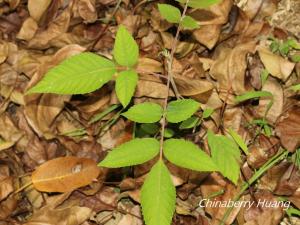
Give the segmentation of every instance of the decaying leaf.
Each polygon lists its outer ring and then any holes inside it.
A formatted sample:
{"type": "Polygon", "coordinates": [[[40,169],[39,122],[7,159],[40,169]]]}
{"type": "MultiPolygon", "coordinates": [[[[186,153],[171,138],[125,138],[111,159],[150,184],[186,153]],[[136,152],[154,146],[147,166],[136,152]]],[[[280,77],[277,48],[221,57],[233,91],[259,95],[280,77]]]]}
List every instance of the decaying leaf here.
{"type": "Polygon", "coordinates": [[[245,85],[245,75],[247,66],[246,57],[247,54],[255,51],[255,41],[248,42],[237,45],[232,49],[228,47],[224,47],[222,46],[217,49],[215,53],[216,58],[210,70],[210,74],[218,81],[217,85],[220,92],[221,99],[225,99],[228,94],[227,92],[231,90],[237,95],[243,94],[246,90],[245,85]],[[235,62],[239,62],[238,64],[235,62]]]}
{"type": "Polygon", "coordinates": [[[247,157],[247,161],[250,166],[254,168],[260,168],[263,164],[267,162],[267,160],[277,153],[279,145],[278,146],[278,141],[277,139],[273,137],[269,138],[263,135],[260,135],[257,142],[249,148],[249,154],[247,157]]]}
{"type": "Polygon", "coordinates": [[[276,133],[279,137],[282,144],[286,149],[292,152],[294,152],[297,147],[299,147],[300,143],[300,128],[299,124],[300,116],[300,108],[298,107],[293,107],[283,114],[279,119],[276,125],[276,133]]]}
{"type": "MultiPolygon", "coordinates": [[[[145,223],[141,210],[141,188],[151,168],[157,161],[156,157],[140,165],[130,167],[110,169],[99,169],[96,164],[104,160],[108,152],[123,143],[138,138],[160,139],[163,121],[161,117],[165,112],[160,110],[159,117],[147,124],[133,122],[124,116],[124,112],[138,104],[148,102],[159,105],[162,109],[165,103],[197,100],[202,105],[193,111],[192,120],[187,129],[180,129],[184,124],[175,119],[190,108],[187,103],[176,115],[166,115],[164,141],[169,142],[168,137],[186,140],[205,150],[206,154],[223,162],[217,167],[228,166],[228,171],[235,171],[234,186],[219,172],[198,172],[183,168],[179,165],[189,153],[182,155],[176,165],[165,159],[177,158],[171,147],[163,158],[167,171],[176,189],[176,207],[174,215],[167,215],[174,225],[219,225],[228,207],[198,206],[204,198],[222,202],[232,200],[236,197],[244,182],[256,176],[255,182],[242,193],[239,200],[254,202],[252,207],[234,207],[224,224],[253,225],[284,225],[297,224],[295,217],[281,207],[270,208],[254,205],[259,201],[279,201],[282,196],[296,211],[300,209],[300,178],[297,158],[300,145],[300,126],[299,91],[300,63],[295,62],[299,54],[299,20],[300,0],[190,0],[181,29],[177,32],[179,18],[184,11],[184,0],[171,1],[67,0],[0,0],[0,211],[0,225],[86,225],[95,224],[118,225],[141,225],[145,223]],[[85,51],[103,56],[113,63],[118,62],[117,71],[136,70],[138,81],[132,101],[124,109],[119,101],[125,101],[115,89],[117,74],[101,88],[90,93],[71,95],[37,94],[29,95],[25,92],[39,82],[49,70],[70,57],[85,51]],[[222,154],[223,144],[212,150],[207,143],[208,129],[221,137],[232,140],[228,133],[231,129],[237,132],[245,142],[249,154],[244,154],[238,146],[234,147],[236,154],[241,155],[239,163],[241,171],[222,154]],[[135,43],[135,61],[128,64],[132,51],[125,53],[119,45],[123,57],[115,57],[114,44],[120,25],[127,28],[135,43]],[[170,4],[177,13],[175,24],[168,22],[158,9],[158,4],[170,4]],[[286,159],[276,158],[277,162],[261,174],[256,174],[276,153],[285,149],[290,150],[286,159]],[[235,101],[236,97],[249,93],[267,93],[273,94],[267,98],[258,96],[239,103],[235,101]],[[204,8],[192,8],[197,1],[202,1],[211,6],[204,8]],[[187,29],[187,20],[194,21],[187,29]],[[168,88],[168,74],[172,78],[168,88]]],[[[150,187],[147,198],[160,204],[168,195],[156,200],[150,187]]],[[[164,209],[146,218],[146,222],[163,214],[164,209]]],[[[183,123],[191,121],[187,114],[183,123]]],[[[147,110],[138,116],[145,118],[147,110]]],[[[142,153],[138,145],[135,152],[142,153]]],[[[125,158],[132,159],[129,153],[125,158]]],[[[172,190],[172,203],[175,196],[172,190]]]]}
{"type": "Polygon", "coordinates": [[[289,77],[293,69],[294,69],[295,63],[293,63],[287,60],[282,57],[271,52],[267,49],[263,48],[259,48],[258,53],[259,51],[260,58],[265,67],[270,74],[284,81],[289,77]]]}
{"type": "Polygon", "coordinates": [[[38,2],[37,2],[34,0],[29,0],[28,3],[28,9],[31,16],[31,17],[37,21],[41,20],[40,19],[47,9],[51,2],[51,0],[42,0],[38,2]]]}
{"type": "Polygon", "coordinates": [[[24,21],[22,26],[18,34],[17,33],[17,38],[28,41],[32,39],[34,36],[38,28],[38,24],[36,22],[33,18],[29,17],[24,21]]]}
{"type": "Polygon", "coordinates": [[[90,208],[78,206],[78,202],[67,201],[64,205],[64,201],[69,197],[69,193],[65,193],[47,198],[47,205],[35,211],[33,214],[24,225],[35,225],[39,224],[60,225],[80,225],[91,216],[92,211],[90,208]]]}
{"type": "Polygon", "coordinates": [[[32,182],[35,188],[40,191],[47,192],[69,192],[74,190],[80,187],[85,186],[89,184],[100,175],[102,174],[101,170],[97,166],[96,162],[90,159],[84,158],[79,158],[72,156],[58,158],[48,161],[37,168],[32,174],[32,182]]]}

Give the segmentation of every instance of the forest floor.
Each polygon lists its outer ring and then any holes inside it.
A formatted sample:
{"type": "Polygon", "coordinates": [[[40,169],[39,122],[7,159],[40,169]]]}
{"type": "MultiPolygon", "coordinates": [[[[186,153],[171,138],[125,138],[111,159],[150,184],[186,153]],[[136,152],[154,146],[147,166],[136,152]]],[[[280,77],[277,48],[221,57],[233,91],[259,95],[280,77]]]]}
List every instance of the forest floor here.
{"type": "MultiPolygon", "coordinates": [[[[172,4],[184,12],[183,5],[175,1],[133,0],[0,0],[0,225],[140,225],[145,224],[141,208],[141,188],[156,159],[134,166],[111,169],[97,166],[111,150],[135,138],[154,138],[162,140],[171,138],[184,139],[192,142],[213,158],[212,147],[207,138],[209,131],[231,140],[239,149],[238,157],[232,160],[225,146],[220,145],[218,155],[229,172],[201,172],[176,166],[168,160],[164,160],[176,190],[176,205],[171,224],[179,225],[300,225],[300,4],[300,0],[222,0],[217,4],[204,9],[187,8],[186,13],[197,21],[199,28],[179,31],[176,43],[176,24],[167,22],[158,10],[158,3],[172,4]],[[116,60],[113,51],[119,25],[124,25],[139,46],[139,56],[137,65],[138,79],[129,107],[123,109],[115,89],[115,81],[109,81],[99,89],[87,94],[68,95],[47,93],[29,95],[25,93],[44,78],[46,73],[66,59],[84,52],[92,52],[111,60],[116,60]],[[169,100],[178,98],[194,99],[201,107],[193,114],[194,123],[136,123],[120,114],[134,105],[145,102],[157,103],[162,106],[169,100]],[[233,207],[221,206],[235,199],[248,205],[233,207]],[[218,206],[204,205],[203,201],[221,202],[218,206]],[[235,181],[231,176],[236,167],[238,173],[235,181]],[[282,205],[267,206],[266,202],[275,202],[282,205]],[[168,134],[161,132],[160,124],[165,127],[168,134]],[[173,62],[169,69],[169,57],[171,53],[173,62]],[[57,175],[63,173],[63,178],[58,182],[57,175]],[[241,95],[247,99],[236,102],[241,95]]],[[[154,225],[169,225],[163,223],[154,225]]]]}

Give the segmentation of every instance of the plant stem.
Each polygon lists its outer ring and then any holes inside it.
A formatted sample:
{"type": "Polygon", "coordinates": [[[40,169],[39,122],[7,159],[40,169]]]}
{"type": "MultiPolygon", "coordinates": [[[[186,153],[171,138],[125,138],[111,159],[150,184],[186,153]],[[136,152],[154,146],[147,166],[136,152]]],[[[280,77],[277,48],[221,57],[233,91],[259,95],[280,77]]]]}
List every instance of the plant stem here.
{"type": "Polygon", "coordinates": [[[189,0],[187,0],[185,4],[183,12],[181,16],[180,20],[176,33],[175,37],[173,40],[172,46],[170,54],[168,53],[165,55],[167,59],[167,89],[166,87],[167,92],[166,96],[164,100],[163,109],[163,115],[160,123],[161,125],[160,149],[160,155],[159,159],[162,160],[163,156],[163,149],[164,135],[166,123],[166,113],[168,101],[170,84],[172,84],[173,89],[175,94],[177,98],[181,98],[173,78],[172,69],[174,54],[175,53],[178,41],[179,34],[181,29],[181,23],[183,19],[185,16],[188,6],[188,4],[189,0]]]}
{"type": "MultiPolygon", "coordinates": [[[[239,200],[242,196],[245,191],[258,179],[268,170],[274,166],[277,163],[282,160],[287,156],[289,152],[285,150],[279,153],[274,156],[267,162],[257,171],[254,174],[249,180],[243,183],[241,189],[238,194],[237,194],[233,200],[235,202],[239,200]]],[[[225,225],[225,223],[233,209],[233,207],[229,207],[226,211],[220,223],[220,225],[225,225]]]]}

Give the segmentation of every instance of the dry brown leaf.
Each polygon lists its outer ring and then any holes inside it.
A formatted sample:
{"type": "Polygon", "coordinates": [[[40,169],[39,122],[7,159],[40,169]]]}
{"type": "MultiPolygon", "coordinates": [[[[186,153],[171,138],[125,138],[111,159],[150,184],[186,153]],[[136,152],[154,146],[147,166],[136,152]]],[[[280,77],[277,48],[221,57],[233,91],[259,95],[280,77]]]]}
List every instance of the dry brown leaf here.
{"type": "Polygon", "coordinates": [[[22,26],[18,34],[17,33],[17,38],[20,39],[28,41],[32,39],[34,36],[38,28],[38,26],[36,22],[33,18],[29,17],[24,21],[22,26]]]}
{"type": "MultiPolygon", "coordinates": [[[[204,199],[213,194],[221,191],[222,189],[224,192],[224,194],[211,198],[210,201],[221,201],[219,202],[232,200],[237,194],[238,193],[238,189],[232,184],[227,181],[226,181],[216,173],[211,173],[208,177],[201,186],[200,185],[202,195],[204,199]]],[[[209,207],[205,207],[205,211],[212,216],[212,220],[210,224],[215,225],[219,224],[226,210],[226,207],[214,207],[210,205],[207,206],[209,207]]],[[[225,222],[226,225],[231,224],[235,219],[240,209],[240,207],[235,207],[230,214],[225,222]]]]}
{"type": "MultiPolygon", "coordinates": [[[[246,222],[244,225],[279,225],[281,220],[283,216],[283,208],[279,207],[258,207],[257,205],[253,205],[249,210],[245,210],[244,218],[246,222]]],[[[275,202],[279,200],[269,192],[267,191],[262,191],[255,193],[254,197],[258,200],[263,201],[275,202]]]]}
{"type": "Polygon", "coordinates": [[[299,210],[300,208],[300,188],[298,188],[294,194],[290,197],[288,198],[299,210]]]}
{"type": "Polygon", "coordinates": [[[3,221],[10,216],[13,211],[17,208],[18,204],[18,200],[16,196],[12,195],[9,196],[9,197],[4,200],[0,202],[0,221],[3,221]]]}
{"type": "Polygon", "coordinates": [[[224,24],[227,22],[229,13],[233,4],[233,0],[224,0],[219,3],[220,4],[215,4],[211,6],[207,9],[203,9],[193,10],[190,14],[192,17],[198,21],[200,25],[217,24],[224,24]]]}
{"type": "MultiPolygon", "coordinates": [[[[38,49],[44,49],[48,48],[51,44],[51,40],[52,41],[56,38],[67,32],[71,18],[70,7],[68,7],[57,17],[51,22],[46,30],[41,31],[37,32],[33,39],[31,39],[28,43],[28,47],[38,49]]],[[[43,0],[46,1],[50,1],[48,0],[43,0]]],[[[30,1],[34,2],[34,0],[30,1]]],[[[65,46],[65,42],[63,46],[65,46]]]]}
{"type": "Polygon", "coordinates": [[[194,38],[200,43],[206,46],[207,48],[212,49],[216,44],[219,38],[219,37],[221,30],[221,25],[217,24],[213,24],[211,25],[204,25],[194,31],[193,34],[194,38]]]}
{"type": "Polygon", "coordinates": [[[163,72],[163,68],[162,63],[153,59],[145,57],[141,57],[138,59],[138,63],[136,69],[136,70],[141,73],[161,73],[163,72]]]}
{"type": "MultiPolygon", "coordinates": [[[[262,91],[267,91],[273,94],[273,103],[271,107],[268,111],[266,115],[266,119],[272,124],[275,123],[283,111],[284,97],[283,89],[281,85],[280,85],[278,81],[272,78],[269,78],[264,85],[262,89],[262,91]]],[[[268,104],[270,103],[270,99],[265,98],[261,98],[263,99],[260,99],[258,109],[257,107],[257,112],[260,118],[263,118],[268,108],[268,104]]]]}
{"type": "Polygon", "coordinates": [[[288,80],[287,79],[290,75],[294,68],[295,64],[287,60],[282,57],[271,52],[268,49],[261,47],[258,50],[258,51],[260,58],[266,69],[271,75],[280,79],[284,81],[288,80]]]}
{"type": "Polygon", "coordinates": [[[174,80],[178,89],[179,93],[183,96],[187,96],[195,99],[201,102],[206,102],[210,96],[214,87],[212,83],[206,80],[195,79],[191,79],[187,77],[179,76],[174,76],[174,80]]]}
{"type": "Polygon", "coordinates": [[[300,175],[299,170],[296,165],[295,165],[292,163],[291,162],[286,170],[285,169],[283,175],[279,181],[277,185],[274,193],[278,195],[283,195],[288,196],[294,194],[300,185],[300,175]]]}
{"type": "Polygon", "coordinates": [[[51,2],[51,0],[38,0],[40,1],[33,0],[29,0],[28,3],[28,9],[31,16],[31,17],[37,21],[41,20],[40,19],[47,9],[51,2]]]}
{"type": "Polygon", "coordinates": [[[34,211],[33,215],[29,218],[27,223],[24,223],[24,225],[64,225],[80,225],[90,217],[92,212],[90,208],[78,206],[78,201],[72,201],[67,199],[69,196],[69,192],[64,194],[56,195],[46,199],[46,205],[38,210],[34,211]]]}
{"type": "Polygon", "coordinates": [[[6,59],[9,53],[9,48],[8,44],[4,42],[5,43],[1,43],[0,46],[0,64],[4,62],[6,59]]]}
{"type": "Polygon", "coordinates": [[[80,0],[77,2],[78,12],[79,14],[86,22],[91,23],[95,22],[97,18],[97,12],[95,6],[95,0],[80,0]]]}
{"type": "Polygon", "coordinates": [[[245,87],[245,75],[247,66],[246,57],[247,53],[254,53],[256,44],[256,41],[250,41],[236,45],[233,49],[225,46],[220,46],[215,52],[215,61],[212,65],[210,71],[210,75],[218,81],[217,85],[220,92],[221,99],[225,99],[228,98],[228,91],[232,90],[236,95],[240,95],[247,91],[245,87]]]}
{"type": "MultiPolygon", "coordinates": [[[[136,97],[141,97],[160,98],[164,98],[167,94],[168,93],[167,86],[158,78],[152,75],[148,75],[140,74],[139,77],[138,83],[135,94],[133,95],[136,97]]],[[[169,92],[169,96],[174,96],[174,95],[171,89],[169,92]]]]}
{"type": "Polygon", "coordinates": [[[282,145],[288,150],[292,152],[294,152],[296,148],[300,146],[300,108],[298,107],[294,107],[290,109],[280,117],[278,122],[276,124],[275,130],[277,135],[280,139],[282,145]]]}
{"type": "Polygon", "coordinates": [[[35,188],[40,191],[47,192],[69,192],[74,190],[80,187],[88,185],[102,173],[100,169],[97,165],[95,161],[90,159],[84,158],[79,158],[72,156],[68,156],[66,157],[61,157],[48,161],[37,168],[32,174],[32,182],[35,188]]]}
{"type": "Polygon", "coordinates": [[[5,165],[0,165],[0,201],[2,201],[4,199],[14,190],[13,185],[13,179],[10,175],[9,171],[9,167],[5,165]]]}
{"type": "Polygon", "coordinates": [[[273,156],[277,153],[279,146],[278,139],[277,139],[273,137],[269,138],[263,135],[260,135],[257,142],[249,148],[250,155],[247,155],[247,161],[248,163],[251,167],[256,169],[260,167],[265,163],[273,156]]]}
{"type": "Polygon", "coordinates": [[[0,129],[0,136],[6,141],[13,142],[11,143],[16,143],[24,134],[22,131],[18,130],[14,123],[12,121],[10,117],[6,114],[2,114],[0,117],[0,127],[4,128],[5,126],[5,129],[0,129]]]}

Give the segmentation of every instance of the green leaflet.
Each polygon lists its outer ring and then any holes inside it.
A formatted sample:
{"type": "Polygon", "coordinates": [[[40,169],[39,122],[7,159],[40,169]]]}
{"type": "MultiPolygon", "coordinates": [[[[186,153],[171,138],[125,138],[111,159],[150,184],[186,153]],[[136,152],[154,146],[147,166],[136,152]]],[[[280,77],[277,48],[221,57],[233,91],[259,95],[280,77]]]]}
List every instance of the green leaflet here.
{"type": "Polygon", "coordinates": [[[27,93],[45,93],[68,94],[82,94],[92,92],[101,87],[110,80],[111,80],[113,75],[116,71],[115,65],[109,60],[105,58],[92,53],[85,52],[71,57],[65,60],[57,66],[51,69],[47,72],[42,80],[35,86],[30,89],[27,93]]]}
{"type": "Polygon", "coordinates": [[[211,150],[212,159],[216,164],[218,166],[219,170],[223,176],[228,178],[230,180],[236,185],[239,177],[240,169],[239,160],[240,162],[240,151],[238,147],[233,140],[232,140],[227,137],[213,134],[211,131],[208,131],[208,143],[211,150]]]}
{"type": "Polygon", "coordinates": [[[248,148],[244,141],[243,140],[241,136],[232,129],[230,127],[229,132],[230,136],[231,135],[234,140],[244,152],[247,156],[249,153],[248,148]]]}
{"type": "Polygon", "coordinates": [[[119,146],[114,149],[107,155],[105,159],[98,164],[98,166],[113,168],[117,168],[121,167],[130,166],[141,164],[155,157],[159,152],[159,143],[156,139],[152,138],[145,138],[141,139],[134,139],[119,146]]]}
{"type": "Polygon", "coordinates": [[[195,29],[199,28],[199,26],[196,20],[189,16],[185,16],[182,21],[181,24],[185,29],[195,29]]]}
{"type": "Polygon", "coordinates": [[[122,66],[132,67],[137,63],[139,55],[139,49],[137,44],[131,35],[126,28],[122,25],[120,25],[116,35],[116,37],[113,52],[114,57],[117,63],[122,66]]]}
{"type": "MultiPolygon", "coordinates": [[[[208,8],[210,6],[221,2],[221,0],[190,0],[188,4],[188,6],[192,7],[193,8],[208,8]]],[[[186,0],[176,0],[182,3],[186,3],[186,0]]]]}
{"type": "Polygon", "coordinates": [[[207,108],[203,111],[202,118],[205,119],[206,119],[212,115],[214,111],[215,110],[211,108],[207,108]]]}
{"type": "Polygon", "coordinates": [[[286,211],[287,215],[291,217],[292,216],[298,216],[299,218],[300,214],[300,210],[297,209],[292,207],[289,207],[286,211]]]}
{"type": "Polygon", "coordinates": [[[154,123],[159,121],[160,120],[163,113],[163,110],[161,106],[157,104],[148,102],[146,102],[144,103],[138,104],[133,106],[126,112],[122,114],[122,115],[131,120],[135,122],[142,123],[154,123]]]}
{"type": "Polygon", "coordinates": [[[188,129],[196,127],[198,124],[199,126],[200,120],[201,119],[195,116],[193,116],[185,120],[180,124],[179,129],[188,129]]]}
{"type": "Polygon", "coordinates": [[[175,131],[169,128],[165,128],[164,133],[164,137],[166,138],[170,138],[174,136],[175,135],[175,131]]]}
{"type": "Polygon", "coordinates": [[[269,72],[265,69],[263,69],[261,73],[261,82],[263,87],[265,83],[266,82],[269,75],[269,72]]]}
{"type": "Polygon", "coordinates": [[[170,102],[167,107],[167,112],[166,117],[169,122],[173,123],[177,123],[185,120],[192,116],[195,112],[199,109],[200,105],[197,101],[190,99],[181,99],[183,100],[178,100],[170,102]]]}
{"type": "Polygon", "coordinates": [[[157,131],[158,133],[160,128],[157,124],[153,123],[148,123],[146,124],[141,124],[141,130],[148,134],[153,135],[157,133],[157,131]]]}
{"type": "Polygon", "coordinates": [[[117,96],[124,108],[128,105],[133,95],[137,84],[138,78],[138,76],[136,72],[132,70],[126,70],[128,71],[123,71],[119,73],[118,77],[116,79],[116,85],[115,87],[117,96]]]}
{"type": "Polygon", "coordinates": [[[295,54],[291,56],[291,60],[296,63],[300,62],[300,55],[299,54],[295,54]]]}
{"type": "Polygon", "coordinates": [[[158,4],[158,8],[161,15],[161,16],[169,22],[172,23],[179,23],[181,18],[181,14],[179,9],[171,5],[167,4],[158,4]]]}
{"type": "Polygon", "coordinates": [[[174,186],[172,182],[170,174],[167,168],[164,164],[162,160],[159,160],[152,168],[147,177],[142,187],[141,192],[141,201],[142,211],[145,222],[146,225],[170,225],[172,220],[173,214],[175,210],[176,196],[176,191],[174,186]]]}
{"type": "Polygon", "coordinates": [[[218,168],[211,158],[202,150],[196,145],[192,142],[181,139],[169,139],[164,142],[163,149],[165,157],[171,162],[176,165],[185,168],[197,171],[218,171],[218,168]]]}
{"type": "Polygon", "coordinates": [[[239,103],[247,100],[257,98],[264,97],[268,97],[272,98],[273,97],[272,93],[271,93],[267,91],[249,91],[242,95],[236,97],[235,100],[235,101],[239,103]]]}
{"type": "Polygon", "coordinates": [[[300,89],[300,84],[297,84],[292,86],[288,89],[290,89],[294,91],[299,91],[300,89]]]}

